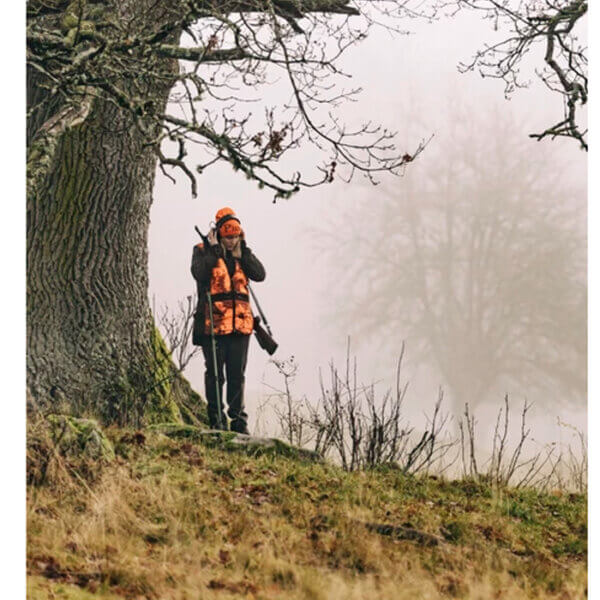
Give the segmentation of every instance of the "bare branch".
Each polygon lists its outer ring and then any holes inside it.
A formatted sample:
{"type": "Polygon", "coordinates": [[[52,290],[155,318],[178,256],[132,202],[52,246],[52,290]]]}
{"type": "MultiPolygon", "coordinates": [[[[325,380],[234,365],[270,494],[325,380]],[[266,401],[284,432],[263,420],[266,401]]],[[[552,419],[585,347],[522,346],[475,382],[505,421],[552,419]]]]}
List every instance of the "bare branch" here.
{"type": "Polygon", "coordinates": [[[486,46],[477,52],[471,62],[459,65],[462,71],[477,71],[484,77],[500,79],[505,82],[505,95],[510,95],[518,88],[528,86],[527,82],[521,79],[520,66],[526,56],[534,51],[538,44],[543,45],[543,57],[544,67],[536,71],[537,76],[550,90],[563,96],[564,113],[562,118],[542,132],[529,134],[538,141],[545,138],[568,137],[577,140],[581,148],[587,151],[587,129],[581,127],[579,110],[587,103],[588,93],[587,62],[587,48],[580,45],[575,29],[587,14],[588,4],[586,0],[542,0],[534,2],[485,0],[443,0],[437,4],[442,8],[451,7],[479,12],[494,24],[494,30],[507,31],[506,37],[500,41],[486,46]]]}

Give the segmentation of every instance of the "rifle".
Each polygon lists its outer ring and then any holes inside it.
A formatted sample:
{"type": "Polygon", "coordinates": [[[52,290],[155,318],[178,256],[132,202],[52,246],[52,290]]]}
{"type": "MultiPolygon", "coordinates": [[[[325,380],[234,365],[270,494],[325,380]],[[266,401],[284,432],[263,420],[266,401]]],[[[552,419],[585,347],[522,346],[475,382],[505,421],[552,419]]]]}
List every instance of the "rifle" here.
{"type": "Polygon", "coordinates": [[[263,348],[271,356],[277,349],[278,345],[272,337],[260,324],[261,318],[260,316],[254,316],[254,332],[257,340],[261,348],[263,348]]]}
{"type": "Polygon", "coordinates": [[[200,236],[205,247],[208,248],[209,246],[208,240],[207,236],[204,236],[196,225],[194,227],[196,231],[199,235],[200,236]]]}
{"type": "Polygon", "coordinates": [[[278,346],[277,342],[273,339],[271,330],[264,314],[261,308],[257,298],[252,289],[249,283],[248,283],[247,287],[260,315],[254,317],[254,331],[259,345],[271,356],[276,350],[278,346]],[[261,320],[264,321],[267,331],[261,326],[261,320]]]}
{"type": "MultiPolygon", "coordinates": [[[[256,297],[248,282],[247,286],[258,311],[260,316],[254,316],[253,329],[257,340],[261,348],[263,348],[270,356],[274,353],[278,347],[277,342],[273,339],[271,329],[256,297]],[[261,326],[261,320],[264,321],[267,331],[261,326]]],[[[209,245],[207,237],[203,235],[197,226],[195,226],[195,230],[200,236],[206,248],[208,249],[209,245]]],[[[210,303],[210,294],[208,292],[209,301],[210,303]]]]}

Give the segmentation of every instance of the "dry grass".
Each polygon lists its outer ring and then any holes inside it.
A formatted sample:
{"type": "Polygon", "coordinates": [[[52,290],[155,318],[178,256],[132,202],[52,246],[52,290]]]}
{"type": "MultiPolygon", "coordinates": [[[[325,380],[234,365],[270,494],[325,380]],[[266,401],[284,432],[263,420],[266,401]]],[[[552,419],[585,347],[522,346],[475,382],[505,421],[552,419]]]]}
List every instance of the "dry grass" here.
{"type": "Polygon", "coordinates": [[[111,434],[117,443],[118,459],[86,480],[64,477],[28,487],[28,598],[86,600],[93,598],[177,599],[244,598],[335,599],[522,598],[583,598],[586,586],[586,496],[542,493],[526,490],[495,492],[481,483],[405,476],[394,470],[346,473],[334,466],[305,463],[285,457],[251,457],[149,434],[138,439],[115,429],[111,434]],[[444,538],[440,545],[426,548],[413,541],[394,539],[362,526],[362,522],[404,525],[444,538]]]}

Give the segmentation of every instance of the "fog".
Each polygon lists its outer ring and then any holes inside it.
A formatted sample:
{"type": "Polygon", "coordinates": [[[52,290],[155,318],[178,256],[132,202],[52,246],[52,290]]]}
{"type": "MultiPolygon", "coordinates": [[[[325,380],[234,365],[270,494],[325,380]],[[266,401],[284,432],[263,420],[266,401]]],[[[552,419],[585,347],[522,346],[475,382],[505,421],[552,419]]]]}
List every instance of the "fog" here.
{"type": "MultiPolygon", "coordinates": [[[[503,99],[503,83],[456,71],[459,61],[467,61],[490,35],[489,24],[470,16],[429,25],[409,22],[412,35],[402,36],[375,29],[366,41],[347,52],[344,64],[364,93],[341,111],[348,122],[357,123],[368,117],[398,131],[398,145],[410,153],[423,140],[432,139],[402,178],[382,177],[378,187],[358,178],[348,184],[338,180],[273,204],[272,194],[234,172],[229,165],[214,166],[198,179],[198,198],[192,199],[188,180],[173,172],[177,186],[157,171],[149,237],[150,267],[150,298],[155,307],[170,306],[194,293],[195,285],[190,272],[192,246],[199,241],[193,225],[205,232],[219,207],[232,206],[241,220],[247,242],[266,267],[267,280],[253,286],[279,345],[276,357],[283,360],[293,355],[299,367],[293,393],[316,400],[319,392],[319,369],[327,370],[330,359],[343,365],[350,335],[350,353],[357,358],[359,378],[364,384],[376,381],[381,391],[394,385],[396,357],[405,338],[407,342],[403,375],[411,383],[405,406],[408,415],[416,420],[433,405],[441,385],[449,396],[448,410],[453,410],[452,395],[447,378],[424,358],[418,337],[399,324],[375,330],[365,326],[364,310],[358,310],[358,296],[344,292],[351,287],[343,272],[358,280],[355,270],[383,242],[381,226],[395,196],[412,186],[414,203],[419,203],[419,180],[431,191],[455,150],[466,163],[477,164],[482,178],[493,178],[500,167],[492,151],[495,146],[519,144],[521,157],[541,181],[560,183],[556,201],[563,209],[575,208],[579,251],[585,256],[585,206],[586,156],[573,140],[533,141],[527,135],[544,129],[562,113],[562,100],[534,80],[530,88],[517,91],[510,100],[503,99]],[[480,160],[487,147],[490,151],[490,161],[480,160]],[[465,144],[465,130],[472,136],[472,144],[465,144]],[[452,146],[453,134],[461,145],[452,146]]],[[[551,393],[533,377],[531,386],[498,380],[484,405],[475,408],[482,430],[493,426],[494,416],[505,392],[510,392],[516,411],[525,398],[535,403],[531,411],[532,430],[539,441],[554,441],[565,435],[557,420],[586,428],[585,393],[551,393]]],[[[246,373],[246,399],[251,427],[256,429],[258,408],[282,382],[268,355],[252,340],[246,373]]],[[[204,362],[200,352],[184,371],[195,389],[203,393],[204,362]]],[[[312,151],[294,153],[295,168],[306,169],[316,160],[312,151]]],[[[261,412],[261,429],[273,431],[272,411],[268,407],[261,412]]],[[[570,365],[578,379],[585,381],[585,356],[570,365]]],[[[506,180],[507,196],[511,196],[519,182],[506,180]]],[[[399,302],[393,310],[410,313],[409,303],[399,302]]],[[[585,279],[585,260],[576,276],[585,279]]],[[[585,319],[584,303],[578,316],[585,319]]],[[[407,205],[398,200],[398,212],[407,205]]]]}

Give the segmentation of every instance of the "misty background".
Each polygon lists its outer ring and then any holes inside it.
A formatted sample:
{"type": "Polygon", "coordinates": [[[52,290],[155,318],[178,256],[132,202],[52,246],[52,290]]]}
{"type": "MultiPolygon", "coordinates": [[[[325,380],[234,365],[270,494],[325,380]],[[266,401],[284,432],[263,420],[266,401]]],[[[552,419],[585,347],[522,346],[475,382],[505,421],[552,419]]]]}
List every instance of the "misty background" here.
{"type": "MultiPolygon", "coordinates": [[[[266,267],[267,280],[253,286],[279,345],[276,359],[294,358],[299,367],[293,386],[295,396],[319,397],[319,368],[326,378],[330,359],[343,368],[348,344],[357,361],[359,382],[376,384],[382,392],[395,385],[396,363],[402,344],[406,340],[402,379],[411,381],[404,408],[408,418],[417,423],[434,404],[440,385],[445,392],[445,410],[457,413],[466,399],[473,403],[481,431],[491,428],[506,392],[516,417],[524,399],[535,402],[529,414],[534,437],[540,441],[559,441],[566,433],[557,420],[586,429],[586,156],[572,139],[536,142],[527,135],[545,129],[562,112],[562,99],[536,80],[533,70],[539,57],[531,57],[531,86],[504,100],[502,82],[482,78],[476,73],[460,74],[456,68],[494,35],[489,24],[469,14],[431,24],[409,20],[410,35],[394,35],[375,28],[364,42],[348,50],[342,62],[363,91],[356,102],[347,104],[340,113],[349,126],[370,119],[398,132],[397,146],[410,154],[425,139],[428,145],[401,177],[383,176],[376,187],[357,177],[349,185],[338,180],[273,204],[272,193],[258,188],[226,165],[217,165],[198,178],[198,198],[192,199],[188,180],[174,172],[176,186],[158,170],[149,236],[151,302],[158,313],[165,304],[173,309],[196,289],[190,270],[192,247],[199,241],[193,225],[206,232],[218,208],[230,205],[241,219],[247,242],[266,267]],[[469,348],[490,349],[483,338],[475,345],[466,343],[465,294],[468,265],[478,253],[473,251],[474,214],[479,228],[502,233],[497,244],[485,238],[493,252],[486,266],[479,265],[478,298],[486,297],[480,322],[498,329],[506,354],[484,358],[480,350],[469,356],[469,348]],[[427,320],[415,277],[420,277],[414,248],[426,250],[429,294],[437,302],[427,320]],[[444,335],[430,335],[422,326],[430,323],[444,335]],[[454,261],[447,258],[450,239],[454,261]],[[442,269],[441,258],[452,267],[442,269]]],[[[282,382],[268,355],[252,340],[246,373],[246,399],[251,429],[256,429],[258,409],[282,382]]],[[[183,373],[198,392],[204,393],[204,361],[200,351],[183,373]]],[[[302,148],[293,154],[293,170],[308,170],[317,158],[302,148]]],[[[274,433],[272,409],[262,409],[260,431],[274,433]]],[[[265,105],[278,103],[277,89],[264,100],[265,105]]]]}

